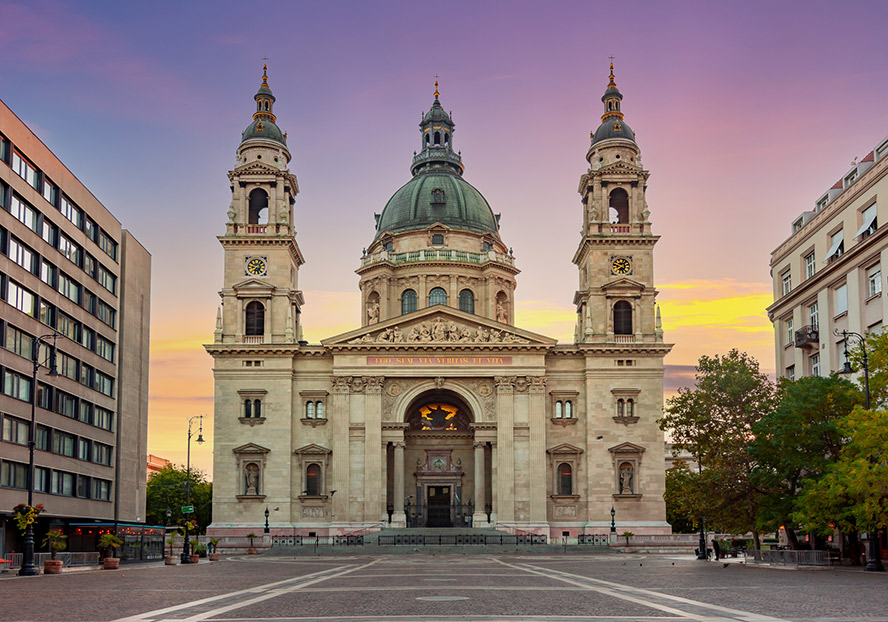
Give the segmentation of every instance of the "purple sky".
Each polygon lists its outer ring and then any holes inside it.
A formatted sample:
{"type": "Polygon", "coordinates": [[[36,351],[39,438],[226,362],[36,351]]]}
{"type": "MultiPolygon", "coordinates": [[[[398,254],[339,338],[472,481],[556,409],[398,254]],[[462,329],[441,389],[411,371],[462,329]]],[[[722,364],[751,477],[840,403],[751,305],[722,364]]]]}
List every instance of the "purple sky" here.
{"type": "Polygon", "coordinates": [[[611,53],[628,123],[635,132],[651,177],[648,198],[657,245],[656,272],[668,340],[678,344],[666,362],[682,373],[701,356],[737,346],[759,357],[765,370],[773,369],[772,333],[762,310],[770,300],[769,252],[788,235],[790,223],[888,133],[888,2],[451,2],[434,4],[411,2],[0,2],[0,96],[153,254],[151,451],[180,461],[186,416],[212,412],[211,360],[198,345],[211,340],[221,278],[221,249],[214,237],[223,232],[230,197],[226,178],[242,131],[250,121],[263,58],[267,56],[279,125],[290,134],[291,168],[301,182],[294,221],[306,263],[299,276],[306,298],[306,335],[312,342],[358,324],[357,268],[362,248],[374,237],[373,216],[408,178],[412,152],[419,147],[419,116],[431,103],[435,73],[440,75],[441,102],[457,123],[454,141],[468,167],[465,176],[502,216],[502,235],[522,271],[517,292],[519,324],[566,341],[572,337],[572,298],[578,275],[570,260],[579,240],[581,212],[577,186],[591,132],[599,122],[611,53]]]}

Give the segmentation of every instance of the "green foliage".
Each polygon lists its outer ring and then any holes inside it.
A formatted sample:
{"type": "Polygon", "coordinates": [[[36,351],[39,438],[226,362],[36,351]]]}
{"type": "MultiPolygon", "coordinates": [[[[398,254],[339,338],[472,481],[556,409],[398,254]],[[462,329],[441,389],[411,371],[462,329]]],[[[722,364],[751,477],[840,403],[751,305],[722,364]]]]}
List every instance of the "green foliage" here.
{"type": "MultiPolygon", "coordinates": [[[[169,465],[150,477],[147,484],[146,497],[146,523],[153,525],[165,525],[167,520],[166,515],[167,508],[171,511],[171,524],[181,524],[187,518],[181,514],[181,508],[186,505],[186,496],[185,487],[187,476],[185,468],[180,465],[169,465]]],[[[195,513],[187,516],[197,521],[198,533],[204,533],[212,518],[212,483],[207,481],[205,474],[192,466],[190,474],[191,505],[195,507],[195,513]]],[[[189,526],[189,534],[194,528],[189,526]]]]}
{"type": "Polygon", "coordinates": [[[692,533],[696,531],[697,518],[705,514],[699,503],[701,497],[697,487],[698,483],[697,474],[693,473],[685,461],[678,459],[666,473],[666,486],[664,496],[666,507],[667,522],[671,525],[674,533],[692,533]]]}
{"type": "Polygon", "coordinates": [[[804,482],[812,482],[820,478],[838,458],[845,442],[838,428],[838,423],[862,403],[863,397],[857,386],[847,380],[835,376],[827,377],[804,377],[795,382],[781,380],[779,387],[780,402],[776,409],[766,415],[752,426],[753,437],[749,445],[749,454],[755,461],[752,481],[760,491],[765,492],[759,517],[760,525],[770,531],[785,525],[789,538],[793,539],[791,518],[804,482]]]}
{"type": "Polygon", "coordinates": [[[842,450],[837,462],[831,465],[825,475],[816,481],[806,481],[806,489],[800,497],[795,518],[814,533],[826,534],[831,532],[832,524],[845,531],[873,531],[888,527],[888,423],[888,410],[869,411],[858,407],[838,424],[838,431],[850,441],[842,450]]]}
{"type": "Polygon", "coordinates": [[[109,556],[114,558],[117,549],[123,546],[123,540],[114,534],[110,533],[105,533],[98,539],[98,547],[109,551],[109,556]]]}
{"type": "Polygon", "coordinates": [[[57,551],[65,550],[67,546],[66,540],[69,537],[65,535],[59,530],[49,530],[41,545],[43,546],[49,546],[51,553],[51,559],[55,561],[57,551]]]}
{"type": "Polygon", "coordinates": [[[757,534],[759,509],[763,496],[752,481],[754,461],[746,449],[753,435],[753,426],[774,409],[777,403],[777,392],[772,382],[761,372],[757,361],[745,353],[734,349],[724,356],[701,356],[697,367],[696,386],[692,389],[679,389],[678,395],[668,400],[666,412],[659,422],[661,428],[669,432],[676,450],[685,449],[697,458],[704,471],[686,481],[691,483],[699,501],[696,508],[702,513],[705,509],[708,525],[736,533],[751,531],[757,534]]]}
{"type": "MultiPolygon", "coordinates": [[[[882,331],[878,333],[870,333],[866,335],[866,349],[869,373],[869,383],[871,399],[871,408],[888,405],[888,331],[882,331]]],[[[849,347],[849,356],[853,369],[860,372],[859,380],[862,385],[864,383],[863,368],[863,346],[859,343],[853,349],[849,347]]]]}

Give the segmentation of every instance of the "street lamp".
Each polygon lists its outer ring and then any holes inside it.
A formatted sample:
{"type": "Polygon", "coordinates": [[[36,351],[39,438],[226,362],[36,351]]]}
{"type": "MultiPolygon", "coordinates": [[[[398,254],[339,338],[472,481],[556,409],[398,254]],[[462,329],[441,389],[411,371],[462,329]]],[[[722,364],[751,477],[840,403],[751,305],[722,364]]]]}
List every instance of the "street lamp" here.
{"type": "MultiPolygon", "coordinates": [[[[865,339],[861,334],[851,331],[835,329],[832,334],[843,337],[844,361],[843,367],[840,373],[845,374],[853,373],[848,354],[848,338],[861,345],[862,351],[862,366],[864,371],[865,389],[865,409],[870,410],[870,399],[868,364],[865,339]]],[[[871,531],[868,538],[866,571],[873,571],[880,572],[885,570],[880,558],[878,534],[871,531]]]]}
{"type": "MultiPolygon", "coordinates": [[[[57,332],[39,337],[32,338],[32,350],[31,355],[33,366],[31,389],[31,420],[28,445],[29,449],[28,492],[28,506],[33,508],[34,477],[35,473],[36,424],[37,384],[38,370],[42,366],[49,370],[49,376],[57,376],[56,361],[56,343],[57,332]],[[40,344],[48,345],[45,340],[52,339],[48,359],[48,365],[39,361],[40,344]]],[[[34,563],[34,542],[33,523],[29,523],[26,528],[23,549],[23,562],[19,572],[19,576],[33,576],[38,574],[39,570],[34,563]]]]}
{"type": "Polygon", "coordinates": [[[613,505],[610,511],[611,519],[610,533],[616,533],[615,520],[615,514],[616,514],[614,506],[613,505]]]}
{"type": "Polygon", "coordinates": [[[700,520],[699,546],[698,551],[697,560],[707,560],[706,547],[705,524],[706,517],[704,515],[700,520]]]}
{"type": "Polygon", "coordinates": [[[264,531],[265,535],[270,533],[269,524],[269,517],[270,513],[268,507],[266,506],[264,514],[265,516],[265,522],[264,531]]]}
{"type": "MultiPolygon", "coordinates": [[[[188,421],[187,448],[186,477],[185,487],[186,491],[186,506],[191,506],[190,495],[190,446],[192,435],[192,426],[195,420],[198,420],[199,424],[198,436],[195,442],[201,445],[204,441],[202,434],[202,423],[203,415],[191,417],[188,421]]],[[[184,536],[183,549],[180,560],[182,564],[190,563],[190,544],[188,538],[188,528],[189,520],[186,514],[186,519],[184,523],[184,536]]]]}

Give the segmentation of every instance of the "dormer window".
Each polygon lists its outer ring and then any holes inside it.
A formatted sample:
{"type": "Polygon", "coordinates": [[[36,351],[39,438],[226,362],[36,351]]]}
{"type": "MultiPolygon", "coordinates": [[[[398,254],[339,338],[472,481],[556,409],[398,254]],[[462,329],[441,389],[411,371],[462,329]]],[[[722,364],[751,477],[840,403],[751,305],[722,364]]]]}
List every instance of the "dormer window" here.
{"type": "Polygon", "coordinates": [[[431,199],[432,204],[445,204],[445,197],[444,192],[441,188],[437,188],[432,191],[432,201],[431,199]]]}
{"type": "Polygon", "coordinates": [[[444,236],[441,234],[434,234],[432,237],[432,245],[435,246],[439,246],[444,245],[444,236]]]}

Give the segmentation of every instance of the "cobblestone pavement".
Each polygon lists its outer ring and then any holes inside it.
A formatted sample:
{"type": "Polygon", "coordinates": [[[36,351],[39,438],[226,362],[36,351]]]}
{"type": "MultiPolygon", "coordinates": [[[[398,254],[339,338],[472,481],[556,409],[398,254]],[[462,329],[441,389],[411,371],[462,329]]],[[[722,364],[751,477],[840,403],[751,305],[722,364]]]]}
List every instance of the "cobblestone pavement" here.
{"type": "Polygon", "coordinates": [[[603,622],[745,621],[888,622],[888,574],[843,570],[796,571],[697,561],[688,557],[599,554],[593,555],[445,555],[416,554],[286,558],[245,556],[192,566],[130,566],[118,571],[86,571],[0,581],[0,620],[40,621],[55,620],[124,620],[128,622],[203,621],[247,622],[358,621],[437,622],[462,621],[603,622]]]}

